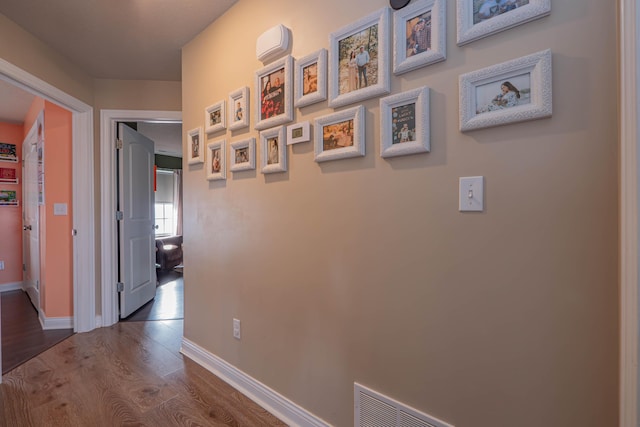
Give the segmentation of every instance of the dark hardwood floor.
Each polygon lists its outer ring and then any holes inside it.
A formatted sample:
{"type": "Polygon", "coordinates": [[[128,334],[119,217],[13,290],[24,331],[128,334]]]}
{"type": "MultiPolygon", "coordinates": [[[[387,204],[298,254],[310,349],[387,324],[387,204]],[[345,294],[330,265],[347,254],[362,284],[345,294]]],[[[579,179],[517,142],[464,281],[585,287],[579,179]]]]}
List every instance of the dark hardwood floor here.
{"type": "Polygon", "coordinates": [[[73,329],[51,330],[42,330],[38,317],[38,313],[32,305],[26,293],[20,290],[2,293],[1,299],[1,318],[2,372],[4,374],[73,334],[73,329]]]}
{"type": "Polygon", "coordinates": [[[155,298],[147,303],[128,317],[121,321],[139,321],[184,319],[184,281],[181,273],[172,270],[167,272],[158,271],[158,280],[159,284],[156,289],[156,294],[155,298]]]}
{"type": "Polygon", "coordinates": [[[111,327],[97,329],[88,333],[75,334],[5,375],[0,386],[0,425],[10,427],[49,426],[281,426],[285,424],[217,377],[179,353],[182,335],[183,320],[145,322],[121,322],[111,327]]]}

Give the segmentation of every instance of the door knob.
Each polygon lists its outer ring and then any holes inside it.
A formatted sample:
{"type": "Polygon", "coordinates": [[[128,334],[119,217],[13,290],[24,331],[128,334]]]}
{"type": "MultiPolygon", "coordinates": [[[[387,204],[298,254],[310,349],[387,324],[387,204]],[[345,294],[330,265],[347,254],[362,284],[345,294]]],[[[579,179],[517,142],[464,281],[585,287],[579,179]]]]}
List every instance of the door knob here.
{"type": "Polygon", "coordinates": [[[23,229],[24,231],[31,230],[32,230],[32,226],[30,225],[25,225],[24,227],[23,225],[23,229]]]}
{"type": "Polygon", "coordinates": [[[153,225],[152,228],[156,230],[159,229],[159,225],[153,225]]]}

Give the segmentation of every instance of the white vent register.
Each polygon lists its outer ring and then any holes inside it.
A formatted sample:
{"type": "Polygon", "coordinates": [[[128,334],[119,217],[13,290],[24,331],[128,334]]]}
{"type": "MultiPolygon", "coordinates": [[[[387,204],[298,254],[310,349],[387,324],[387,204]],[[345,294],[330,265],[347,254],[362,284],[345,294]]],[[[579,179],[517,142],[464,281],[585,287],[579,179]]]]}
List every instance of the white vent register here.
{"type": "Polygon", "coordinates": [[[436,418],[423,413],[390,398],[365,387],[357,383],[354,383],[354,427],[454,427],[454,426],[436,418]]]}

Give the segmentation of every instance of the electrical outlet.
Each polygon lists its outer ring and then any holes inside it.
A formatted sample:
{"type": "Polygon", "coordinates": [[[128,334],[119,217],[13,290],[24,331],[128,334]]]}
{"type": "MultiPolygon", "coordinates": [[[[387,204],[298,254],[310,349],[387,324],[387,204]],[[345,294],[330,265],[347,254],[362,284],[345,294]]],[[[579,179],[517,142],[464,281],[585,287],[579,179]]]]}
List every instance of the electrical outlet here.
{"type": "Polygon", "coordinates": [[[0,270],[4,270],[5,268],[4,261],[0,261],[0,270]]]}
{"type": "Polygon", "coordinates": [[[241,329],[240,320],[234,318],[233,321],[233,334],[234,338],[238,339],[238,341],[241,337],[241,329]]]}

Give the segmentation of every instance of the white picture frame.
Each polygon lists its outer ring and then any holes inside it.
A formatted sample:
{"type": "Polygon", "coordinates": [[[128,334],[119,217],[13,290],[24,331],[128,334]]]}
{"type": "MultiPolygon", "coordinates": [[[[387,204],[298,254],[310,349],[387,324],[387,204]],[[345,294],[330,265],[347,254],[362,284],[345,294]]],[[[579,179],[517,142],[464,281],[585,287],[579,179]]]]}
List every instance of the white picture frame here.
{"type": "Polygon", "coordinates": [[[485,4],[478,5],[479,0],[457,0],[457,44],[460,46],[511,28],[549,15],[551,10],[551,0],[511,0],[507,6],[516,8],[508,10],[503,6],[490,6],[486,12],[481,11],[485,4]]]}
{"type": "Polygon", "coordinates": [[[206,159],[206,179],[209,181],[226,179],[226,140],[222,139],[207,144],[206,159]]]}
{"type": "Polygon", "coordinates": [[[328,54],[326,49],[320,49],[302,58],[295,60],[294,99],[294,105],[299,108],[323,101],[327,99],[327,60],[328,54]],[[314,78],[314,71],[315,73],[315,81],[314,78]]]}
{"type": "Polygon", "coordinates": [[[196,164],[204,162],[203,150],[203,146],[205,143],[204,138],[203,129],[201,126],[187,131],[187,164],[196,164]]]}
{"type": "Polygon", "coordinates": [[[228,101],[229,108],[228,109],[228,123],[229,121],[228,129],[232,131],[242,129],[249,126],[250,115],[249,88],[245,86],[235,90],[229,94],[228,101]]]}
{"type": "Polygon", "coordinates": [[[204,130],[206,134],[210,134],[218,131],[226,129],[226,102],[222,100],[205,108],[205,126],[204,130]]]}
{"type": "Polygon", "coordinates": [[[381,117],[380,126],[380,156],[386,158],[421,153],[430,151],[430,89],[426,87],[419,88],[390,96],[380,99],[380,113],[381,117]]]}
{"type": "Polygon", "coordinates": [[[552,113],[552,51],[548,49],[519,58],[468,73],[459,76],[460,131],[466,131],[550,117],[552,113]],[[506,83],[510,84],[515,90],[508,88],[506,83]],[[515,106],[510,102],[515,99],[515,106]],[[491,98],[494,93],[496,97],[491,98]]]}
{"type": "Polygon", "coordinates": [[[347,109],[315,119],[314,126],[314,143],[315,161],[320,162],[357,157],[365,156],[365,109],[363,105],[347,109]]]}
{"type": "Polygon", "coordinates": [[[287,172],[287,150],[285,128],[283,125],[269,129],[260,132],[261,162],[261,172],[265,174],[283,172],[287,172]]]}
{"type": "Polygon", "coordinates": [[[333,108],[344,106],[385,94],[390,93],[390,31],[391,11],[387,6],[364,17],[357,21],[330,34],[329,39],[330,46],[329,53],[329,106],[333,108]],[[368,56],[369,62],[363,67],[358,67],[356,63],[361,53],[365,61],[368,56]]]}
{"type": "Polygon", "coordinates": [[[307,142],[310,140],[310,124],[309,120],[304,122],[298,123],[287,126],[287,145],[298,144],[296,143],[307,142]]]}
{"type": "Polygon", "coordinates": [[[255,139],[254,137],[230,143],[230,172],[237,172],[256,169],[256,158],[255,139]]]}
{"type": "Polygon", "coordinates": [[[418,0],[418,1],[394,12],[393,73],[398,75],[432,64],[446,60],[446,0],[418,0]]]}
{"type": "Polygon", "coordinates": [[[255,74],[255,130],[261,130],[293,121],[293,89],[292,85],[293,77],[293,59],[291,55],[287,56],[259,70],[255,74]]]}

